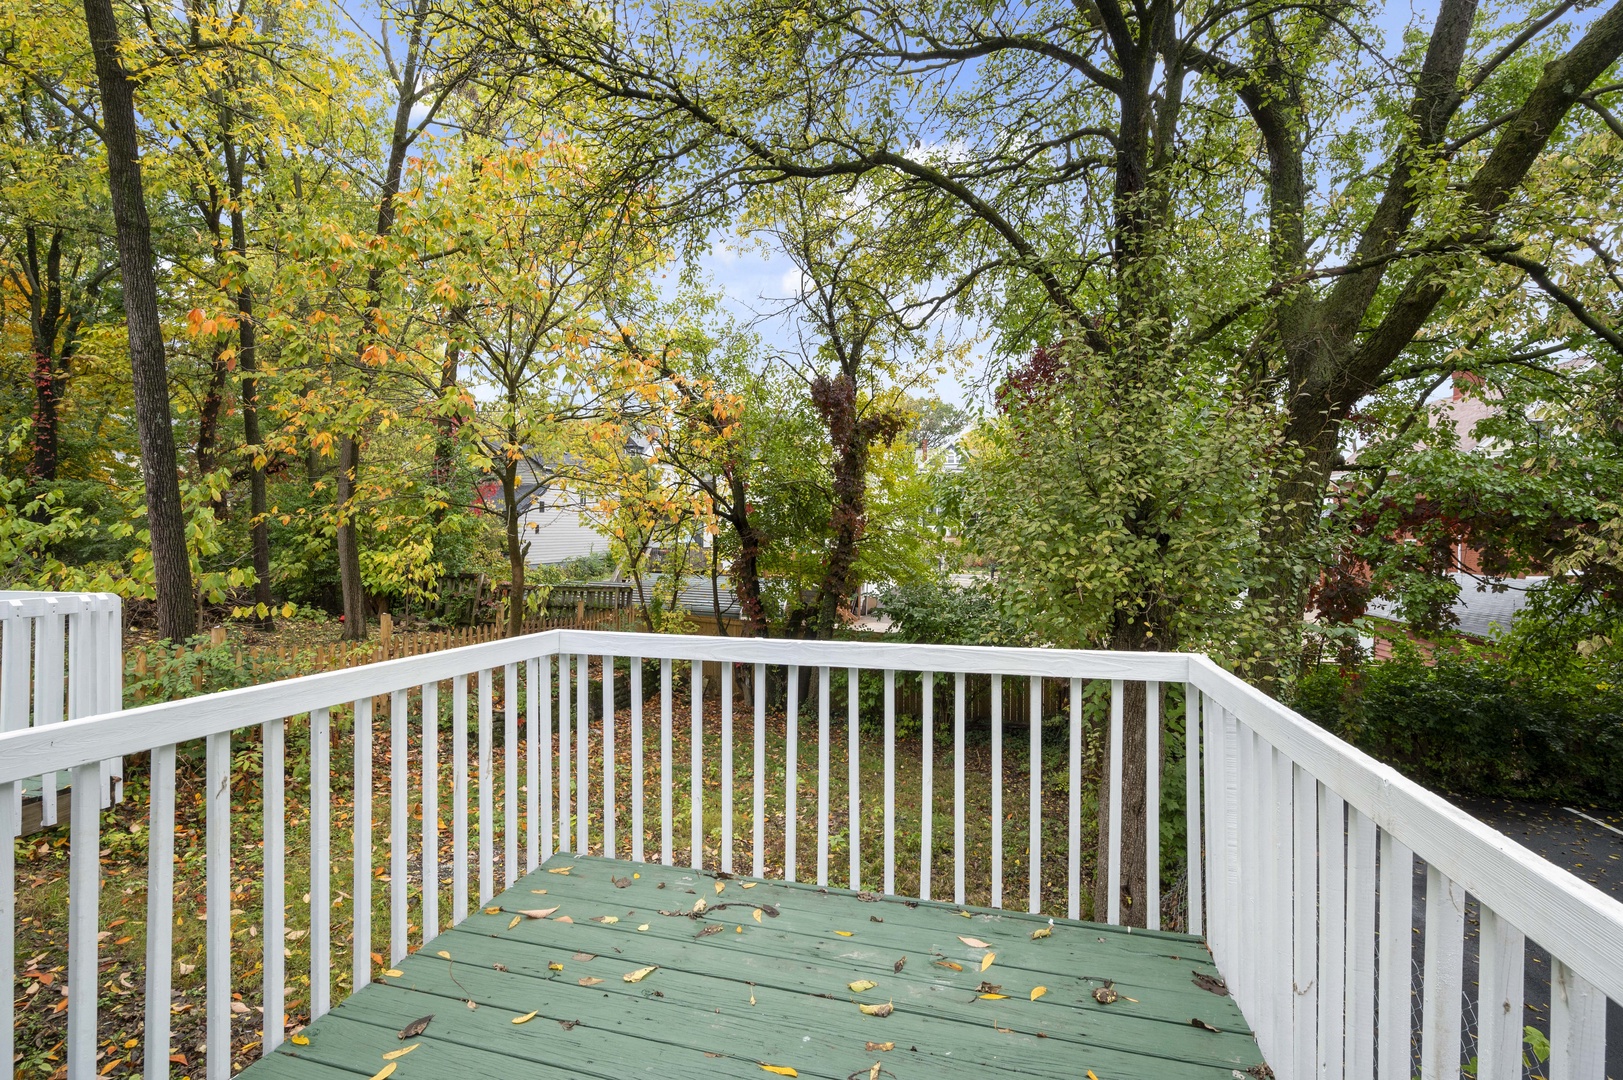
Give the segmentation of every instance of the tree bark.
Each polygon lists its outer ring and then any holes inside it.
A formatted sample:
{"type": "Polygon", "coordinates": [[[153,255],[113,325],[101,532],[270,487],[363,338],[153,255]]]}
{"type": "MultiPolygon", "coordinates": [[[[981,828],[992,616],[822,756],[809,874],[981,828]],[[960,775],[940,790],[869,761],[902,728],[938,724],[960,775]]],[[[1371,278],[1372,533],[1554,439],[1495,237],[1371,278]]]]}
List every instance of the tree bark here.
{"type": "Polygon", "coordinates": [[[767,637],[769,632],[760,590],[759,561],[762,538],[748,517],[748,495],[743,477],[737,469],[733,469],[729,477],[732,513],[728,517],[739,543],[739,552],[731,567],[732,584],[740,606],[740,613],[750,636],[767,637]]]}
{"type": "Polygon", "coordinates": [[[166,362],[154,271],[155,262],[139,158],[133,88],[119,58],[120,34],[111,0],[83,0],[102,106],[102,127],[108,159],[109,188],[117,238],[132,368],[132,376],[156,589],[157,621],[160,635],[176,642],[194,635],[196,628],[193,587],[168,394],[166,362]]]}
{"type": "Polygon", "coordinates": [[[359,460],[359,444],[352,436],[342,436],[339,442],[339,457],[336,490],[338,521],[335,538],[339,567],[340,587],[344,621],[342,636],[344,640],[361,641],[366,639],[368,622],[359,562],[358,540],[353,515],[353,504],[359,460]]]}
{"type": "MultiPolygon", "coordinates": [[[[247,274],[242,272],[236,296],[239,325],[239,361],[242,373],[241,401],[244,433],[244,450],[248,459],[250,496],[250,518],[249,529],[252,563],[256,578],[254,590],[255,604],[264,606],[266,615],[256,616],[258,628],[265,630],[274,629],[274,618],[270,613],[273,601],[270,586],[270,549],[267,513],[266,454],[259,420],[257,344],[252,291],[247,274]]],[[[246,268],[247,250],[246,225],[242,209],[244,181],[241,154],[228,135],[224,146],[232,206],[230,216],[233,249],[246,268]]]]}
{"type": "Polygon", "coordinates": [[[522,633],[524,613],[525,583],[525,552],[520,542],[519,515],[516,486],[518,461],[510,455],[502,471],[502,488],[504,505],[506,544],[510,570],[509,608],[506,636],[515,637],[522,633]]]}

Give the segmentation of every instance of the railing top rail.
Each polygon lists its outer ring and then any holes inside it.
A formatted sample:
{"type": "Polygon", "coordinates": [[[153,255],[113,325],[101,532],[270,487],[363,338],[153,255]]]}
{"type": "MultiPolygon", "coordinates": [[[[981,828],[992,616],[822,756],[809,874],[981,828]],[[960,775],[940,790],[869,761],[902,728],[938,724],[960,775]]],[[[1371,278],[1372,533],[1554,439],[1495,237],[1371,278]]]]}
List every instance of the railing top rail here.
{"type": "Polygon", "coordinates": [[[1183,654],[1102,652],[658,635],[564,630],[555,630],[87,717],[58,724],[0,735],[0,783],[255,725],[370,696],[560,652],[687,660],[994,674],[1070,678],[1181,681],[1188,673],[1189,657],[1183,654]]]}
{"type": "Polygon", "coordinates": [[[1298,765],[1371,820],[1616,1001],[1623,1001],[1623,903],[1548,861],[1444,799],[1297,714],[1204,657],[1190,657],[1190,681],[1298,765]]]}
{"type": "Polygon", "coordinates": [[[74,614],[96,611],[114,611],[120,608],[120,599],[116,594],[87,592],[64,593],[15,591],[0,591],[0,619],[35,618],[48,614],[74,614]]]}

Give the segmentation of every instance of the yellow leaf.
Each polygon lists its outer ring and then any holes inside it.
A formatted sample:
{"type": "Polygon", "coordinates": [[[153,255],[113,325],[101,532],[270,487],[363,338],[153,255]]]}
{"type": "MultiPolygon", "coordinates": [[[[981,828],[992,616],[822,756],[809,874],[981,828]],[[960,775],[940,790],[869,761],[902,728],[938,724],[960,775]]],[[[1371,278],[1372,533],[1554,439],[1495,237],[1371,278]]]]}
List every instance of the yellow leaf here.
{"type": "Polygon", "coordinates": [[[570,873],[571,867],[563,867],[559,868],[548,868],[549,873],[567,876],[570,873]]]}
{"type": "Polygon", "coordinates": [[[988,952],[982,959],[980,966],[980,971],[985,972],[991,966],[995,959],[996,954],[988,952]]]}
{"type": "Polygon", "coordinates": [[[371,1080],[385,1080],[394,1073],[397,1067],[397,1063],[392,1061],[384,1066],[381,1070],[374,1074],[371,1080]]]}
{"type": "Polygon", "coordinates": [[[603,916],[598,921],[603,924],[608,925],[617,924],[620,919],[616,916],[603,916]]]}
{"type": "Polygon", "coordinates": [[[543,889],[534,889],[530,890],[532,894],[543,895],[547,894],[547,890],[543,889]]]}
{"type": "Polygon", "coordinates": [[[392,1061],[402,1057],[408,1054],[422,1044],[413,1043],[407,1047],[383,1054],[383,1060],[388,1061],[392,1061]]]}
{"type": "Polygon", "coordinates": [[[388,969],[381,972],[382,976],[392,978],[398,978],[403,976],[403,971],[396,969],[388,969]]]}
{"type": "Polygon", "coordinates": [[[514,1018],[510,1022],[515,1025],[526,1023],[531,1020],[537,1015],[537,1011],[532,1011],[528,1013],[514,1018]]]}
{"type": "Polygon", "coordinates": [[[650,924],[642,924],[637,927],[637,932],[647,932],[650,928],[650,924]]]}
{"type": "Polygon", "coordinates": [[[1036,986],[1030,993],[1030,1000],[1034,1001],[1043,996],[1048,992],[1046,986],[1036,986]]]}
{"type": "Polygon", "coordinates": [[[522,920],[522,916],[515,914],[508,925],[508,930],[515,928],[522,920]]]}
{"type": "Polygon", "coordinates": [[[657,966],[649,966],[627,973],[622,976],[623,980],[628,983],[636,983],[641,981],[657,969],[657,966]]]}
{"type": "Polygon", "coordinates": [[[971,913],[966,910],[961,910],[957,912],[961,916],[965,918],[972,918],[971,913]]]}
{"type": "Polygon", "coordinates": [[[1050,937],[1052,933],[1052,926],[1046,926],[1033,931],[1030,936],[1034,940],[1050,937]]]}
{"type": "Polygon", "coordinates": [[[548,967],[550,971],[560,972],[564,970],[563,965],[558,962],[549,962],[548,967]]]}
{"type": "Polygon", "coordinates": [[[632,876],[634,881],[640,879],[640,872],[634,872],[632,876]]]}
{"type": "Polygon", "coordinates": [[[1007,999],[1008,995],[1004,995],[999,993],[985,993],[978,996],[983,1000],[1000,1000],[1007,999]]]}
{"type": "Polygon", "coordinates": [[[740,887],[744,889],[750,889],[755,887],[759,882],[740,882],[740,887]]]}
{"type": "Polygon", "coordinates": [[[859,1004],[859,1010],[864,1014],[883,1018],[892,1014],[894,1010],[893,1002],[875,1004],[859,1004]]]}
{"type": "Polygon", "coordinates": [[[959,940],[969,947],[983,949],[990,948],[989,944],[977,938],[960,936],[959,940]]]}
{"type": "Polygon", "coordinates": [[[762,913],[760,909],[755,909],[752,914],[753,919],[758,923],[762,923],[762,913]]]}
{"type": "Polygon", "coordinates": [[[855,993],[862,993],[875,987],[877,984],[869,980],[857,980],[848,984],[848,989],[855,993]]]}
{"type": "Polygon", "coordinates": [[[1098,1080],[1098,1078],[1091,1069],[1087,1069],[1086,1074],[1088,1080],[1098,1080]]]}
{"type": "Polygon", "coordinates": [[[500,913],[501,909],[499,906],[492,906],[484,909],[484,914],[496,914],[500,913]]]}
{"type": "Polygon", "coordinates": [[[841,930],[836,930],[835,933],[840,936],[849,938],[854,936],[853,932],[841,930]]]}
{"type": "Polygon", "coordinates": [[[437,955],[443,958],[448,960],[452,959],[451,955],[448,951],[440,950],[437,955]]]}
{"type": "Polygon", "coordinates": [[[963,969],[962,965],[952,961],[947,960],[935,961],[935,966],[946,968],[952,970],[961,972],[963,969]]]}
{"type": "Polygon", "coordinates": [[[306,1036],[302,1034],[298,1034],[291,1037],[289,1041],[294,1045],[301,1046],[306,1046],[310,1045],[310,1039],[306,1036]]]}
{"type": "Polygon", "coordinates": [[[692,911],[695,914],[702,913],[706,908],[706,903],[704,897],[699,897],[694,904],[692,911]]]}
{"type": "Polygon", "coordinates": [[[723,882],[718,880],[714,884],[714,889],[716,894],[719,895],[723,892],[725,886],[723,882]]]}
{"type": "Polygon", "coordinates": [[[794,1068],[785,1066],[778,1066],[761,1063],[760,1068],[765,1071],[777,1075],[791,1077],[798,1077],[798,1073],[794,1068]]]}
{"type": "Polygon", "coordinates": [[[881,1043],[869,1041],[865,1045],[865,1049],[869,1052],[887,1052],[894,1049],[895,1043],[889,1041],[881,1043]]]}

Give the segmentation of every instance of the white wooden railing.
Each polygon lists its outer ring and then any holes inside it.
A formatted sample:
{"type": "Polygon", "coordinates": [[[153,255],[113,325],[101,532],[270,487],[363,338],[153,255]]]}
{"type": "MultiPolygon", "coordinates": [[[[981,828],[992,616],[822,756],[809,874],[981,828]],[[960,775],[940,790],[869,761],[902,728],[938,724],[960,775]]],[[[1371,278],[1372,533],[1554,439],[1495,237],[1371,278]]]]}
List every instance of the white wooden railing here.
{"type": "MultiPolygon", "coordinates": [[[[120,597],[109,593],[57,593],[0,591],[0,734],[113,711],[122,706],[122,614],[120,597]]],[[[42,826],[57,825],[57,775],[49,770],[37,777],[42,826]]],[[[100,809],[119,797],[120,760],[103,761],[95,789],[100,809]]],[[[21,786],[13,796],[14,810],[21,813],[21,786]]]]}
{"type": "MultiPolygon", "coordinates": [[[[245,946],[261,952],[258,998],[264,1003],[263,1053],[284,1040],[286,904],[289,858],[309,868],[309,1016],[320,1017],[334,1005],[334,952],[351,954],[350,992],[373,979],[375,946],[391,964],[487,900],[506,885],[559,849],[672,862],[678,853],[673,735],[685,721],[691,729],[688,861],[705,859],[703,703],[720,704],[720,868],[733,869],[735,817],[749,820],[753,874],[796,875],[801,840],[815,842],[817,882],[896,890],[898,865],[931,897],[932,813],[921,814],[919,852],[896,850],[896,674],[907,671],[951,686],[954,901],[987,884],[993,905],[1004,905],[1003,826],[1004,789],[1002,687],[1010,679],[1030,680],[1030,854],[1013,903],[1042,904],[1043,783],[1067,781],[1065,913],[1082,913],[1084,683],[1109,684],[1111,746],[1123,745],[1125,681],[1150,683],[1147,732],[1160,732],[1158,684],[1184,684],[1190,746],[1185,778],[1188,852],[1160,852],[1158,828],[1145,829],[1148,866],[1189,859],[1187,926],[1207,940],[1278,1076],[1410,1078],[1416,1034],[1424,1078],[1460,1075],[1464,894],[1482,911],[1479,1077],[1520,1078],[1523,937],[1554,956],[1551,1080],[1601,1078],[1606,999],[1623,1000],[1623,907],[1289,711],[1199,656],[677,637],[560,630],[0,735],[0,838],[15,832],[14,791],[25,778],[65,768],[92,779],[108,755],[151,754],[144,1067],[153,1080],[169,1074],[177,748],[202,739],[205,763],[207,1076],[224,1079],[231,1071],[232,977],[231,868],[256,868],[264,889],[263,917],[245,946]],[[965,684],[984,676],[992,680],[989,881],[966,882],[966,821],[965,684]],[[883,690],[883,834],[861,834],[857,686],[877,677],[883,690]],[[263,846],[231,850],[233,737],[259,758],[263,846]],[[333,795],[349,790],[356,824],[348,843],[352,944],[334,924],[333,795]],[[308,741],[308,840],[296,849],[285,841],[289,733],[308,741]],[[843,879],[832,869],[830,750],[848,742],[849,870],[843,879]],[[734,793],[734,670],[752,667],[752,789],[734,793]],[[1044,681],[1069,686],[1065,777],[1042,770],[1044,681]],[[374,699],[388,700],[386,864],[374,859],[374,699]],[[1412,886],[1417,858],[1427,869],[1422,1023],[1410,1023],[1412,886]],[[618,807],[614,659],[629,662],[630,798],[618,807]],[[784,767],[767,775],[768,668],[784,669],[784,767]],[[801,741],[817,747],[815,838],[797,836],[801,741]],[[353,717],[353,778],[333,776],[334,715],[353,717]],[[783,862],[767,863],[768,785],[782,783],[783,862]],[[387,871],[386,929],[373,926],[372,883],[387,871]],[[449,684],[451,759],[440,761],[442,684],[449,684]],[[882,846],[881,883],[862,880],[863,848],[882,846]],[[602,722],[594,732],[588,695],[594,668],[601,678],[602,722]],[[836,679],[848,686],[844,733],[830,707],[836,679]],[[495,775],[497,681],[501,684],[501,775],[495,775]],[[644,760],[646,724],[658,725],[658,760],[644,760]],[[697,685],[685,719],[675,715],[679,690],[697,685]],[[440,786],[450,772],[449,829],[441,819],[440,786]],[[470,838],[471,785],[477,788],[477,832],[470,838]],[[407,877],[415,866],[422,885],[414,905],[407,877]],[[657,686],[644,686],[644,660],[657,669],[657,686]],[[801,671],[815,688],[801,710],[801,671]],[[421,830],[411,828],[411,802],[421,802],[421,830]],[[448,830],[452,857],[442,866],[441,845],[448,830]]],[[[96,998],[74,992],[97,981],[99,817],[89,803],[72,817],[68,927],[68,1076],[95,1074],[96,998]]],[[[14,971],[15,878],[12,843],[0,843],[0,970],[14,971]]],[[[923,693],[922,806],[938,805],[933,768],[936,694],[923,693]]],[[[1121,783],[1110,785],[1108,881],[1121,879],[1121,783]]],[[[1159,760],[1148,761],[1150,818],[1160,821],[1159,760]]],[[[1153,894],[1135,910],[1154,928],[1162,905],[1153,894]]],[[[0,1062],[12,1057],[11,1023],[0,1023],[0,1062]]],[[[1124,775],[1119,748],[1107,764],[1113,778],[1124,775]]]]}

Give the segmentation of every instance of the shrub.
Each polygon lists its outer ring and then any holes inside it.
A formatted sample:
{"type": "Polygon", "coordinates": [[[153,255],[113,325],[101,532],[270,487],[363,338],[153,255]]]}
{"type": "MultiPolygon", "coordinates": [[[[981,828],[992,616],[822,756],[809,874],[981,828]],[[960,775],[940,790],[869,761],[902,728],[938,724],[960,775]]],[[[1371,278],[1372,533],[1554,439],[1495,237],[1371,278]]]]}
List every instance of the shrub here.
{"type": "Polygon", "coordinates": [[[891,584],[880,589],[880,609],[892,622],[892,634],[910,643],[1016,646],[1032,644],[1028,631],[1004,615],[987,583],[963,586],[943,581],[896,586],[891,584]]]}

